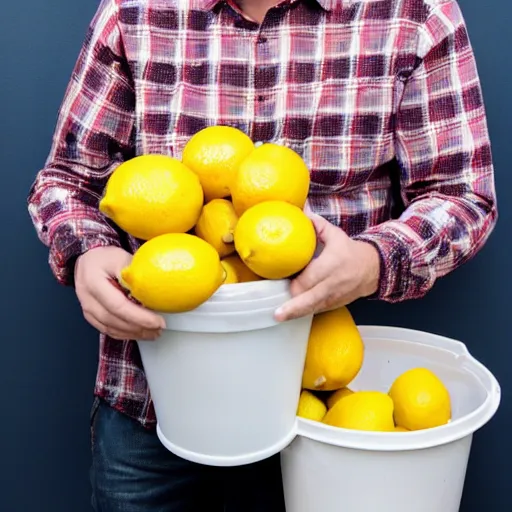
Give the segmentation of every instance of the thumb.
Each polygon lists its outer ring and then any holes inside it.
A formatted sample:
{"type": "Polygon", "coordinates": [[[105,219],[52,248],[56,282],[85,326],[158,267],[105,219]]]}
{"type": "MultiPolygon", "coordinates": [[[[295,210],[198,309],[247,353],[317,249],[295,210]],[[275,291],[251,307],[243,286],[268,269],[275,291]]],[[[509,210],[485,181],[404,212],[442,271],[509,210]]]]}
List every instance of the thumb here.
{"type": "Polygon", "coordinates": [[[110,277],[118,279],[120,276],[121,272],[125,267],[129,266],[132,260],[133,256],[126,251],[120,248],[111,248],[114,249],[110,253],[105,267],[110,277]]]}
{"type": "Polygon", "coordinates": [[[308,213],[308,216],[312,222],[314,226],[318,239],[322,244],[326,244],[333,236],[339,237],[340,233],[346,236],[343,230],[337,227],[331,223],[323,217],[317,214],[313,213],[308,213]]]}
{"type": "Polygon", "coordinates": [[[132,254],[126,253],[123,256],[116,260],[116,267],[115,265],[116,273],[116,277],[119,277],[122,270],[130,265],[133,258],[132,254]]]}
{"type": "Polygon", "coordinates": [[[113,283],[121,283],[121,273],[123,269],[130,265],[133,256],[122,248],[110,246],[108,247],[100,247],[91,250],[83,256],[81,258],[89,255],[89,266],[96,268],[108,279],[113,283]]]}

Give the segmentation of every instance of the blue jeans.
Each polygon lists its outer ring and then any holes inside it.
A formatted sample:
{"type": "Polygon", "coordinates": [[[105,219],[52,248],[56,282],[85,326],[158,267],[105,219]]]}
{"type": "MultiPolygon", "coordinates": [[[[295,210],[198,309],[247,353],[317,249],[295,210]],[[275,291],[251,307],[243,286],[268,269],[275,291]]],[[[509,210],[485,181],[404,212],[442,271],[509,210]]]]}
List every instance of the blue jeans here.
{"type": "Polygon", "coordinates": [[[147,430],[134,420],[116,411],[100,400],[96,400],[91,417],[92,452],[91,482],[93,491],[92,502],[95,512],[285,512],[279,457],[277,456],[255,464],[230,468],[204,466],[181,459],[164,448],[158,439],[155,430],[147,430]]]}

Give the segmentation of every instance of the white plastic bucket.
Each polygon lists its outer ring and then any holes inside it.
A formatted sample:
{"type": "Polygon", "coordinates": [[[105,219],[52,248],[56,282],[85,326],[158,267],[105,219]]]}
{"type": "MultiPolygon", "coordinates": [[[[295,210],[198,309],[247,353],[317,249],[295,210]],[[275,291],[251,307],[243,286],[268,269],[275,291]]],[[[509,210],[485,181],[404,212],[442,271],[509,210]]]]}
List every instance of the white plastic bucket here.
{"type": "Polygon", "coordinates": [[[489,421],[495,413],[500,403],[500,388],[496,379],[485,367],[472,357],[462,343],[428,333],[392,327],[363,326],[359,328],[365,343],[366,352],[363,368],[350,387],[355,390],[368,389],[387,392],[394,379],[403,372],[413,367],[422,366],[431,369],[443,380],[451,394],[453,413],[452,421],[448,425],[423,431],[400,433],[369,432],[340,429],[301,419],[297,420],[297,439],[281,453],[284,486],[287,512],[455,512],[459,510],[473,433],[489,421]]]}
{"type": "Polygon", "coordinates": [[[193,311],[181,314],[165,315],[167,329],[158,341],[152,342],[138,342],[157,418],[157,433],[163,445],[178,456],[199,463],[217,466],[235,466],[259,461],[280,452],[295,437],[296,413],[312,316],[282,323],[274,321],[274,311],[290,297],[288,280],[262,281],[222,286],[212,298],[193,311]]]}

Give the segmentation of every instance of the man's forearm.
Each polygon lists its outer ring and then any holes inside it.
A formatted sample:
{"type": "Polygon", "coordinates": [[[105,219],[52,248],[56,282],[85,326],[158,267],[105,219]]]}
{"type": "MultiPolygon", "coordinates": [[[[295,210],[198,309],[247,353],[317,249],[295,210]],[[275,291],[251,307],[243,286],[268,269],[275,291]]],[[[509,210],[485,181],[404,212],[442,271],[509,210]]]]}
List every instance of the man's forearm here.
{"type": "Polygon", "coordinates": [[[72,184],[72,179],[67,180],[66,175],[73,174],[60,166],[59,170],[48,167],[40,172],[30,192],[28,200],[28,209],[40,240],[50,248],[49,263],[55,276],[60,283],[67,285],[73,283],[73,270],[74,262],[78,256],[90,249],[102,246],[121,246],[118,234],[99,211],[97,206],[98,196],[85,187],[78,187],[72,184]]]}
{"type": "Polygon", "coordinates": [[[463,197],[443,197],[439,195],[432,195],[416,202],[409,206],[400,219],[392,220],[371,228],[355,238],[370,243],[379,251],[381,261],[379,287],[374,297],[391,302],[396,302],[423,297],[434,285],[437,279],[451,272],[474,256],[484,244],[494,228],[497,218],[497,208],[491,198],[463,197]]]}

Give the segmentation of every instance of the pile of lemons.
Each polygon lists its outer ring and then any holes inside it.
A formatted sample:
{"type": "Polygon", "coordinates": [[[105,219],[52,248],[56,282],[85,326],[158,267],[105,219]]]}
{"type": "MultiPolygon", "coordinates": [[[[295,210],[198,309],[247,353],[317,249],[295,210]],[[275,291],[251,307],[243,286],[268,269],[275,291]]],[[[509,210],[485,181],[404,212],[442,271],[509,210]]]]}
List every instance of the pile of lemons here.
{"type": "Polygon", "coordinates": [[[150,309],[167,313],[184,312],[194,309],[211,297],[222,284],[232,284],[263,279],[283,279],[299,272],[311,261],[316,247],[316,235],[312,222],[303,211],[310,186],[309,170],[300,156],[291,149],[277,144],[267,143],[256,146],[248,136],[236,128],[225,126],[212,126],[199,131],[186,142],[181,159],[159,154],[138,156],[119,165],[110,176],[99,204],[100,211],[121,229],[143,242],[129,265],[121,272],[120,281],[131,296],[150,309]]]}
{"type": "Polygon", "coordinates": [[[412,368],[399,375],[386,392],[371,390],[352,390],[349,386],[358,374],[362,366],[364,358],[364,344],[358,329],[348,309],[345,307],[314,316],[310,335],[297,415],[303,418],[324,423],[329,426],[356,430],[390,432],[408,432],[438,427],[447,424],[451,419],[451,404],[450,395],[443,383],[432,371],[426,368],[412,368]]]}

